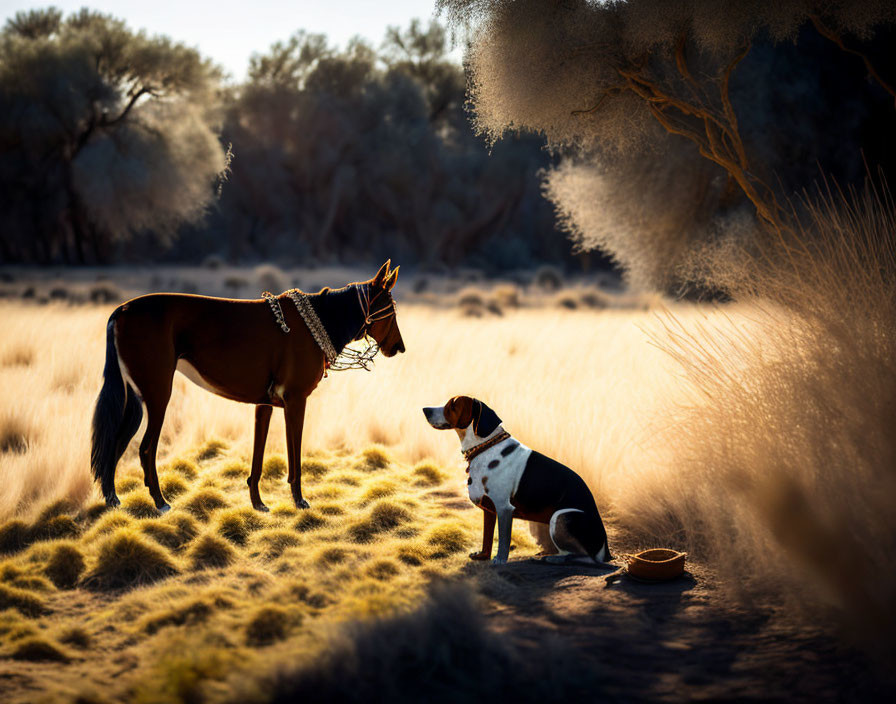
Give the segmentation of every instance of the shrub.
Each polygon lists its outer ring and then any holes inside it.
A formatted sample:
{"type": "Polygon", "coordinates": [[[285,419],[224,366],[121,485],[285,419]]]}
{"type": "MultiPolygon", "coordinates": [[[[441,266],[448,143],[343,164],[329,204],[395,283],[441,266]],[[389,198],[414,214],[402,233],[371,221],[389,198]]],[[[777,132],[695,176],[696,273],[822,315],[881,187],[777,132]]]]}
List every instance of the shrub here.
{"type": "Polygon", "coordinates": [[[485,299],[481,291],[471,288],[461,290],[457,295],[456,300],[456,305],[463,308],[471,307],[480,308],[485,306],[485,299]]]}
{"type": "Polygon", "coordinates": [[[38,597],[25,590],[1,584],[0,585],[0,611],[7,609],[16,609],[24,615],[31,617],[36,617],[41,615],[47,611],[43,601],[38,597]]]}
{"type": "Polygon", "coordinates": [[[78,581],[85,568],[85,564],[83,556],[76,544],[68,542],[54,545],[49,560],[44,568],[44,572],[58,589],[69,589],[74,587],[78,581]]]}
{"type": "Polygon", "coordinates": [[[270,264],[263,264],[258,266],[254,269],[254,273],[260,287],[264,290],[269,291],[276,295],[284,291],[289,287],[288,278],[282,270],[274,265],[270,264]]]}
{"type": "Polygon", "coordinates": [[[543,265],[536,270],[533,279],[533,283],[537,286],[547,291],[556,291],[563,285],[563,277],[562,273],[557,267],[550,265],[543,265]]]}
{"type": "Polygon", "coordinates": [[[17,660],[44,662],[69,662],[70,658],[64,649],[58,644],[44,637],[38,636],[32,636],[17,643],[10,653],[10,657],[17,660]]]}
{"type": "Polygon", "coordinates": [[[258,608],[249,617],[245,631],[245,638],[247,645],[258,647],[268,645],[286,638],[291,626],[296,620],[296,614],[282,606],[271,605],[258,608]]]}
{"type": "Polygon", "coordinates": [[[92,590],[106,590],[123,589],[151,583],[178,573],[178,569],[165,551],[144,539],[141,535],[128,528],[120,528],[100,545],[97,560],[91,571],[86,574],[82,581],[83,586],[92,590]]]}
{"type": "Polygon", "coordinates": [[[286,475],[288,467],[285,459],[279,455],[274,455],[265,460],[262,467],[262,477],[266,479],[278,479],[286,475]]]}
{"type": "Polygon", "coordinates": [[[518,308],[521,304],[520,291],[518,286],[514,284],[502,284],[495,287],[492,294],[496,302],[501,306],[505,308],[518,308]]]}
{"type": "Polygon", "coordinates": [[[224,495],[218,490],[211,488],[201,488],[185,500],[184,508],[202,521],[207,521],[211,514],[216,510],[227,507],[228,503],[224,495]]]}
{"type": "Polygon", "coordinates": [[[92,284],[88,290],[88,298],[93,303],[105,304],[122,301],[124,297],[120,289],[116,285],[106,282],[92,284]]]}
{"type": "Polygon", "coordinates": [[[579,300],[571,293],[563,293],[554,298],[554,303],[557,307],[564,308],[568,310],[574,310],[578,308],[579,300]]]}
{"type": "Polygon", "coordinates": [[[189,551],[187,558],[193,570],[223,567],[232,563],[236,559],[237,554],[233,547],[226,541],[213,535],[207,534],[195,540],[189,551]]]}

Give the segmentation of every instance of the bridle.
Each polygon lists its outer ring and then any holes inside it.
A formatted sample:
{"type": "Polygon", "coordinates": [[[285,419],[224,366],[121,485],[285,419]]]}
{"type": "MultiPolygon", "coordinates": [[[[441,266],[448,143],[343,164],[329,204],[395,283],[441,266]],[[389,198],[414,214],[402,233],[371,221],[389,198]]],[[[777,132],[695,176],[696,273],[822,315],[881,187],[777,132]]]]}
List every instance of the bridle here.
{"type": "Polygon", "coordinates": [[[370,293],[370,283],[356,285],[358,299],[364,319],[358,331],[352,340],[369,339],[367,346],[364,350],[356,350],[346,346],[328,368],[337,371],[352,369],[363,369],[369,372],[375,356],[379,350],[379,345],[368,333],[370,325],[381,320],[385,320],[390,317],[397,318],[394,299],[390,299],[387,304],[371,312],[371,306],[387,291],[378,292],[371,300],[370,293]]]}

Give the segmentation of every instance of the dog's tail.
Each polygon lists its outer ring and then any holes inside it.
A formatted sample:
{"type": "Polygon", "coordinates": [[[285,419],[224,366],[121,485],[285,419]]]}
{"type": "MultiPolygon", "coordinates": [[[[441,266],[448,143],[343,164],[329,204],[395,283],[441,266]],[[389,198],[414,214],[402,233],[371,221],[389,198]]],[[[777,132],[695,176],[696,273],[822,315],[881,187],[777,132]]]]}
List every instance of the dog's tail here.
{"type": "Polygon", "coordinates": [[[107,326],[106,356],[103,374],[104,382],[96,402],[92,422],[91,465],[95,480],[100,482],[102,493],[108,505],[117,505],[114,480],[116,466],[128,443],[136,432],[142,419],[142,405],[135,389],[123,379],[119,357],[115,342],[115,325],[119,312],[118,308],[110,317],[107,326]]]}

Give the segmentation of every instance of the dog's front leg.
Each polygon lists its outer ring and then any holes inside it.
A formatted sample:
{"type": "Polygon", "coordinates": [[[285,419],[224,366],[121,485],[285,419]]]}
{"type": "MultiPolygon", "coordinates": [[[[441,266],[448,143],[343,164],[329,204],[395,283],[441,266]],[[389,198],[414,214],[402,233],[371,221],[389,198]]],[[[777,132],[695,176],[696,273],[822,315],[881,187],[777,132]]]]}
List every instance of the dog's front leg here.
{"type": "Polygon", "coordinates": [[[483,514],[483,529],[482,548],[480,552],[476,553],[471,553],[469,557],[473,560],[487,560],[491,557],[496,516],[494,512],[482,507],[483,514]]]}
{"type": "Polygon", "coordinates": [[[498,534],[498,551],[496,556],[493,561],[494,564],[503,564],[507,562],[509,555],[511,540],[512,523],[514,510],[512,506],[498,508],[497,512],[498,534]]]}

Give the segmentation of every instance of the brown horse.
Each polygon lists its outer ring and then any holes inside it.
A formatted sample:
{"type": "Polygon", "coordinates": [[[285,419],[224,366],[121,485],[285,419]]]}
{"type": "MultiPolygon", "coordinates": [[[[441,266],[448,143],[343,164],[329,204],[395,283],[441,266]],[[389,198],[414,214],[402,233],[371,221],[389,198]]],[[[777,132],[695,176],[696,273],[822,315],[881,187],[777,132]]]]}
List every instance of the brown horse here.
{"type": "Polygon", "coordinates": [[[206,389],[226,398],[256,405],[253,456],[248,484],[253,507],[266,512],[258,488],[267,433],[273,406],[284,407],[288,455],[288,479],[296,507],[308,508],[301,491],[301,443],[307,397],[317,386],[332,361],[332,350],[339,352],[348,343],[370,335],[387,358],[405,350],[390,292],[397,279],[398,267],[390,271],[388,260],[373,279],[336,290],[325,288],[303,300],[312,307],[311,323],[306,323],[289,291],[267,300],[235,300],[183,294],[151,294],[132,299],[115,310],[108,320],[104,381],[93,416],[91,465],[108,506],[119,506],[114,481],[116,465],[140,425],[145,405],[148,421],[139,452],[146,485],[160,513],[170,509],[161,491],[156,468],[157,447],[176,369],[206,389]],[[314,325],[314,312],[332,344],[329,360],[308,326],[314,325]]]}

